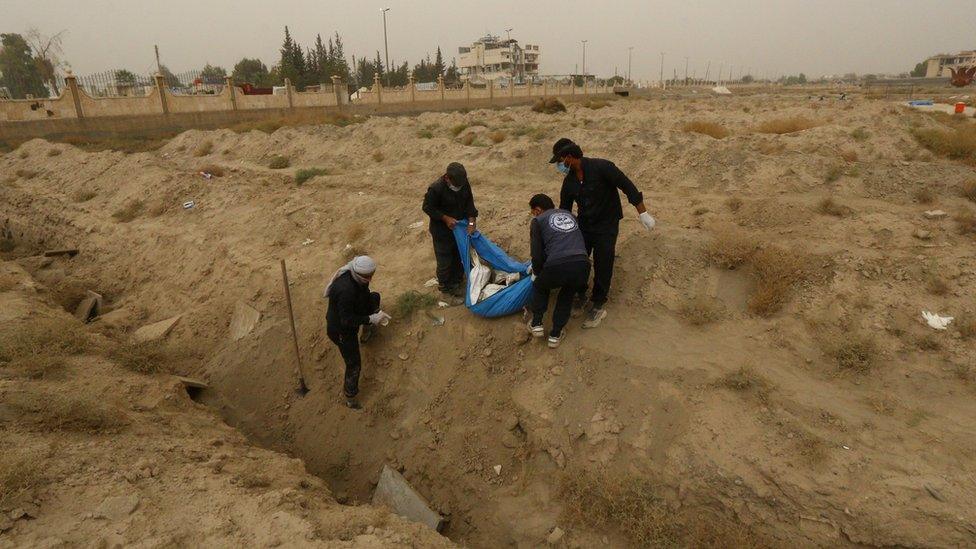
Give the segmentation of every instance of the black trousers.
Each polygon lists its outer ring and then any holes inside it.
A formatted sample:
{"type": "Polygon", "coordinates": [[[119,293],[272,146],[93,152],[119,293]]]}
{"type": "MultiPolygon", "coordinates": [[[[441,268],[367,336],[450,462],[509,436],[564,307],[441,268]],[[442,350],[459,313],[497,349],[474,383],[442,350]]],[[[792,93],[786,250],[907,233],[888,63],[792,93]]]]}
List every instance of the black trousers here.
{"type": "Polygon", "coordinates": [[[445,291],[453,290],[462,285],[464,278],[463,265],[454,235],[448,231],[431,231],[437,267],[436,274],[440,290],[445,291]]]}
{"type": "Polygon", "coordinates": [[[541,325],[548,305],[551,290],[559,288],[553,315],[553,324],[550,335],[558,337],[567,323],[571,314],[573,296],[581,291],[585,292],[590,272],[590,265],[588,261],[576,261],[569,263],[545,267],[542,273],[537,276],[533,283],[534,292],[532,301],[533,325],[541,325]]]}
{"type": "MultiPolygon", "coordinates": [[[[359,338],[359,330],[342,330],[329,328],[326,335],[338,348],[345,364],[344,382],[343,387],[344,393],[347,398],[354,398],[359,392],[359,381],[361,369],[361,356],[359,338]]],[[[370,295],[371,314],[380,311],[380,294],[373,291],[370,295]]]]}
{"type": "MultiPolygon", "coordinates": [[[[584,240],[587,254],[592,256],[593,266],[593,287],[590,299],[595,307],[602,308],[605,304],[608,298],[613,273],[615,254],[615,247],[619,230],[615,226],[612,231],[595,233],[583,231],[584,240]]],[[[585,297],[587,288],[585,284],[579,293],[581,297],[585,297]]]]}

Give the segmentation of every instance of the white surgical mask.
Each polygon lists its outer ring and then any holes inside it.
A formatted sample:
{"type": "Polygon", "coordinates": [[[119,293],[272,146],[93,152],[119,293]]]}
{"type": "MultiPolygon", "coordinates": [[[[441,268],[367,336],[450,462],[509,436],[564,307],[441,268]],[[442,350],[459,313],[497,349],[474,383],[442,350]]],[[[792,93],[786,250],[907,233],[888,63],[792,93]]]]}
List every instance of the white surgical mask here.
{"type": "Polygon", "coordinates": [[[556,168],[560,173],[565,174],[563,175],[567,174],[571,171],[570,170],[569,166],[565,164],[566,163],[560,161],[556,164],[556,168]]]}

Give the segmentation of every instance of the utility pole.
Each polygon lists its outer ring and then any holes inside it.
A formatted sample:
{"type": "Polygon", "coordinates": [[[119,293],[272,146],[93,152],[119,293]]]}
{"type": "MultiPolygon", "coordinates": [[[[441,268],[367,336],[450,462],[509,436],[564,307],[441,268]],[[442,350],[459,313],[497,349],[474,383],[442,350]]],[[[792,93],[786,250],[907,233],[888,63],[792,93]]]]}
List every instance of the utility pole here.
{"type": "Polygon", "coordinates": [[[688,83],[688,69],[689,57],[685,56],[685,60],[686,62],[684,79],[685,81],[685,85],[689,84],[688,83]]]}
{"type": "Polygon", "coordinates": [[[586,78],[586,67],[585,62],[586,44],[588,40],[582,40],[582,64],[583,80],[585,84],[586,78]]]}
{"type": "Polygon", "coordinates": [[[704,79],[706,84],[708,84],[708,79],[710,71],[710,61],[707,62],[707,63],[705,75],[704,79]]]}
{"type": "Polygon", "coordinates": [[[635,48],[632,46],[628,48],[628,63],[627,80],[629,85],[632,81],[631,75],[632,61],[632,50],[635,48]]]}
{"type": "Polygon", "coordinates": [[[663,81],[664,67],[664,63],[665,53],[661,51],[661,62],[660,69],[659,86],[660,84],[663,88],[664,79],[663,81]]]}
{"type": "Polygon", "coordinates": [[[385,66],[386,83],[387,87],[390,87],[390,79],[389,75],[390,71],[389,60],[388,46],[387,31],[387,27],[386,12],[392,8],[387,7],[382,9],[383,20],[384,36],[385,58],[386,68],[385,66]]]}
{"type": "Polygon", "coordinates": [[[161,74],[161,66],[158,45],[154,45],[155,51],[155,55],[157,67],[157,74],[161,74]]]}

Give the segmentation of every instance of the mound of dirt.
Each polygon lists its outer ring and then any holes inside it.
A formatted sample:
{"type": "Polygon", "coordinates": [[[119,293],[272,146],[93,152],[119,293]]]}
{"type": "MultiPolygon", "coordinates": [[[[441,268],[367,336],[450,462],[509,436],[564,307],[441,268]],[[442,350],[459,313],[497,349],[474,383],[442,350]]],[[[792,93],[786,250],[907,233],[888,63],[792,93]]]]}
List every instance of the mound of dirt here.
{"type": "MultiPolygon", "coordinates": [[[[566,113],[538,114],[527,108],[371,118],[350,126],[283,128],[273,133],[185,132],[154,153],[81,152],[35,139],[0,158],[0,202],[16,236],[7,254],[67,305],[81,288],[103,295],[105,315],[89,328],[115,341],[148,324],[180,316],[165,341],[180,351],[164,368],[211,384],[200,400],[257,445],[297,456],[343,500],[367,502],[384,463],[397,468],[448,520],[447,537],[469,546],[714,545],[969,545],[976,534],[973,427],[976,353],[974,241],[964,217],[976,207],[957,190],[973,176],[969,166],[933,156],[913,138],[915,129],[945,126],[944,120],[875,101],[813,101],[797,96],[764,94],[748,97],[622,99],[598,110],[570,104],[566,113]],[[423,291],[435,265],[420,206],[424,190],[451,160],[465,163],[481,215],[479,228],[515,257],[528,257],[528,198],[538,192],[557,193],[561,179],[547,162],[552,142],[565,135],[581,143],[587,155],[610,158],[636,182],[660,225],[649,235],[625,208],[608,320],[597,330],[582,331],[574,319],[565,343],[554,352],[527,341],[519,318],[482,320],[457,307],[435,310],[443,326],[422,312],[395,320],[364,348],[363,412],[350,411],[340,403],[341,357],[324,335],[324,279],[352,253],[369,252],[380,264],[372,284],[388,303],[407,291],[423,291]],[[310,393],[300,399],[278,263],[287,260],[310,393]],[[946,331],[934,331],[923,322],[922,309],[957,318],[946,331]],[[683,129],[692,121],[719,124],[728,134],[720,139],[683,129]],[[51,247],[79,247],[75,258],[40,258],[51,247]],[[222,168],[223,177],[207,178],[198,172],[209,164],[222,168]],[[235,315],[253,309],[244,334],[235,315]],[[271,170],[269,161],[286,157],[291,168],[271,170]],[[294,177],[299,170],[317,170],[300,185],[294,177]]],[[[126,433],[143,424],[138,412],[126,408],[126,433]]]]}

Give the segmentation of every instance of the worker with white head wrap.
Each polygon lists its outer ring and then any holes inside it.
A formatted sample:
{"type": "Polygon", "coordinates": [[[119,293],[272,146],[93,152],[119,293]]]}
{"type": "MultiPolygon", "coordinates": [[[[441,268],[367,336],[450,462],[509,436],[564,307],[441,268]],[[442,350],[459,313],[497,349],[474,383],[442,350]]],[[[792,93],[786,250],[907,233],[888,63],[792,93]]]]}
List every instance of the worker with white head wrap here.
{"type": "Polygon", "coordinates": [[[357,410],[360,406],[357,399],[361,363],[360,344],[360,327],[364,327],[363,334],[365,342],[372,327],[387,324],[391,317],[380,309],[380,293],[370,291],[369,286],[376,270],[376,262],[368,256],[358,256],[334,273],[323,294],[329,301],[327,313],[327,336],[339,349],[345,363],[344,390],[347,406],[357,410]]]}

